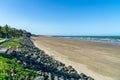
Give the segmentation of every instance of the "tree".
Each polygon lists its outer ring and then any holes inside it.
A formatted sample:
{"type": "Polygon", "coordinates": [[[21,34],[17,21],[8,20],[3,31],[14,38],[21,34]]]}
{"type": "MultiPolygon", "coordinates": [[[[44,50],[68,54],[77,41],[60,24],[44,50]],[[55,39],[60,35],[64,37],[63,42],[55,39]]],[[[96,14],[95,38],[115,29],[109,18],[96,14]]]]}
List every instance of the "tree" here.
{"type": "Polygon", "coordinates": [[[10,28],[9,31],[10,36],[15,37],[15,29],[14,28],[10,28]]]}
{"type": "Polygon", "coordinates": [[[6,39],[8,36],[9,31],[8,33],[9,29],[9,27],[6,23],[6,25],[2,27],[3,34],[4,32],[5,34],[6,39]]]}
{"type": "Polygon", "coordinates": [[[2,37],[2,27],[0,25],[0,37],[2,37]]]}
{"type": "Polygon", "coordinates": [[[11,28],[6,24],[6,25],[2,27],[0,25],[0,37],[8,38],[9,37],[23,37],[21,36],[25,35],[29,37],[31,36],[31,33],[21,29],[11,28]]]}

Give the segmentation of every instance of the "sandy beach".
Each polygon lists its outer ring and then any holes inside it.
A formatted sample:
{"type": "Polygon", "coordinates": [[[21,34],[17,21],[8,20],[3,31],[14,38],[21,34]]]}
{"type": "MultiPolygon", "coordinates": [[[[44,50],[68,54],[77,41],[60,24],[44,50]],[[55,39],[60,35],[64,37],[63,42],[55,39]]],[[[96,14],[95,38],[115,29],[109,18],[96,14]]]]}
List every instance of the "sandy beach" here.
{"type": "Polygon", "coordinates": [[[120,47],[107,45],[107,44],[91,42],[82,41],[74,40],[60,39],[62,38],[48,37],[43,36],[39,37],[32,37],[32,41],[34,42],[35,46],[43,50],[48,54],[57,60],[58,60],[64,63],[68,66],[68,65],[72,65],[79,73],[85,73],[87,75],[92,77],[96,80],[120,80],[120,47]]]}

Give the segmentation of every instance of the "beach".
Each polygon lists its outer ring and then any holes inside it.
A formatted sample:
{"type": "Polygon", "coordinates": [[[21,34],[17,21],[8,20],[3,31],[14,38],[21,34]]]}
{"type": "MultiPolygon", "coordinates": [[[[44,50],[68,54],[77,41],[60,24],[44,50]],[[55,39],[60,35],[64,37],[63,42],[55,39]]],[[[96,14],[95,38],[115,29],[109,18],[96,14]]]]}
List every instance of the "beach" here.
{"type": "Polygon", "coordinates": [[[59,38],[51,37],[41,36],[39,37],[32,37],[32,41],[34,42],[35,46],[43,50],[49,55],[56,59],[56,60],[60,61],[64,63],[68,66],[69,65],[73,66],[79,73],[85,73],[87,75],[92,77],[96,80],[120,80],[120,47],[116,46],[109,45],[104,43],[91,42],[76,40],[72,40],[59,38]]]}

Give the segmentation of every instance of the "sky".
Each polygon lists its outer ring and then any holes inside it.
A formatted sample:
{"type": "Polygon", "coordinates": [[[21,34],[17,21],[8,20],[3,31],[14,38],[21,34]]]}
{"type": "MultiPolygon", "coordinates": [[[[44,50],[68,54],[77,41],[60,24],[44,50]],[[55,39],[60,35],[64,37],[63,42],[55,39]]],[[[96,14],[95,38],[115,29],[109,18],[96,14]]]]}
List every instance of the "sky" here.
{"type": "Polygon", "coordinates": [[[2,26],[6,24],[11,25],[9,26],[14,27],[20,29],[24,29],[31,32],[32,33],[42,35],[120,35],[120,0],[0,0],[0,25],[2,26]]]}

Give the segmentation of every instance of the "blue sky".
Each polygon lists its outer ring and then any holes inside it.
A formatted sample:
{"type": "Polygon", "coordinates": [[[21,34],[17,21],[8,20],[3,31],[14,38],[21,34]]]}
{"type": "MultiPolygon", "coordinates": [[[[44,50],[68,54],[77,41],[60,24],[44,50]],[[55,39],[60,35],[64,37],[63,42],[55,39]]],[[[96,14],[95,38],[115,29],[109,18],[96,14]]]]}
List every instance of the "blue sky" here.
{"type": "Polygon", "coordinates": [[[20,29],[24,29],[29,31],[35,34],[48,35],[120,35],[120,0],[0,0],[0,25],[4,25],[7,24],[13,27],[20,29]]]}

